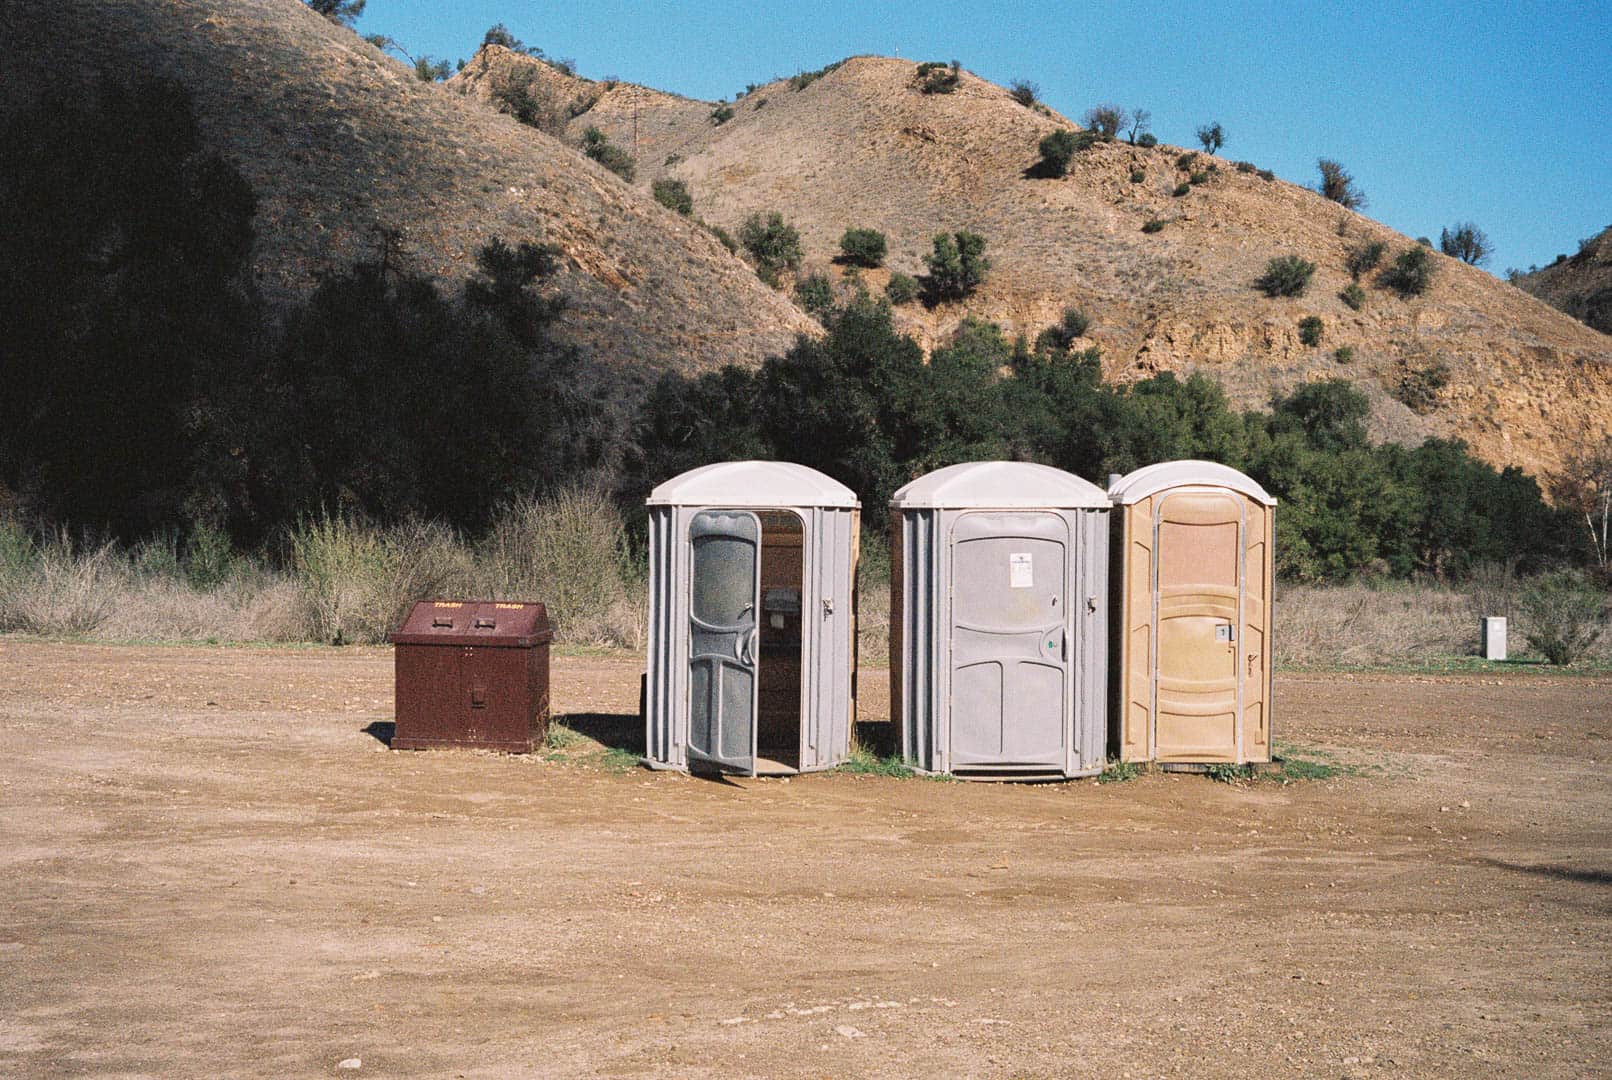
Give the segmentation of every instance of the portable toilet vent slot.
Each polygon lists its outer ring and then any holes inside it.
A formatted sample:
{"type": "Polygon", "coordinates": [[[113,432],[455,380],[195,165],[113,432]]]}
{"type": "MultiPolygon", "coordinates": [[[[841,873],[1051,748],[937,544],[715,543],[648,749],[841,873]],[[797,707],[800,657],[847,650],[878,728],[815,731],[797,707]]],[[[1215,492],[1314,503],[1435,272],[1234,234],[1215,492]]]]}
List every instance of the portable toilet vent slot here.
{"type": "Polygon", "coordinates": [[[860,506],[851,490],[811,468],[788,463],[748,461],[716,464],[690,471],[661,484],[650,495],[650,611],[645,689],[646,765],[666,769],[700,769],[749,775],[788,774],[834,767],[847,757],[854,714],[855,573],[860,506]]]}

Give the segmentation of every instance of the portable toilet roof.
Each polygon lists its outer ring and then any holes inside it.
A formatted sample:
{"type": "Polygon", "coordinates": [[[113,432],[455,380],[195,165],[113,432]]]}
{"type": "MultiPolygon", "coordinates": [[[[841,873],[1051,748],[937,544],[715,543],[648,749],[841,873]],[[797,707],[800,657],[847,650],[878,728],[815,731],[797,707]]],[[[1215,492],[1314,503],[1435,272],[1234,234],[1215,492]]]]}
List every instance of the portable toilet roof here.
{"type": "Polygon", "coordinates": [[[1143,467],[1111,482],[1107,494],[1116,505],[1130,505],[1166,489],[1196,485],[1229,488],[1267,506],[1276,506],[1277,500],[1255,481],[1240,471],[1218,463],[1200,460],[1179,460],[1159,463],[1143,467]]]}
{"type": "Polygon", "coordinates": [[[1110,499],[1098,486],[1064,471],[1037,463],[1008,461],[983,461],[957,464],[931,472],[903,486],[892,497],[890,505],[897,510],[922,509],[1110,508],[1110,499]]]}
{"type": "Polygon", "coordinates": [[[813,507],[854,508],[860,506],[853,490],[814,469],[790,462],[748,460],[711,464],[688,471],[666,481],[654,488],[646,502],[648,506],[695,506],[716,505],[769,508],[813,507]]]}

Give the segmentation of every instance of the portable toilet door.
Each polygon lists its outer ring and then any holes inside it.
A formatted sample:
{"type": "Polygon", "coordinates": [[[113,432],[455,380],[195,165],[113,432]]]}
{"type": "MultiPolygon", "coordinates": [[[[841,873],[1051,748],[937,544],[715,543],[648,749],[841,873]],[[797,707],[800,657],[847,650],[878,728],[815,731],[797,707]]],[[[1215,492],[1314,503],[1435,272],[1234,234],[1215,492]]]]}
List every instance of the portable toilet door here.
{"type": "Polygon", "coordinates": [[[795,773],[833,767],[847,756],[854,713],[855,570],[860,508],[851,490],[808,467],[779,462],[730,462],[696,469],[663,483],[650,495],[650,618],[645,689],[646,763],[655,768],[701,769],[750,775],[795,773]]]}
{"type": "Polygon", "coordinates": [[[1188,765],[1271,761],[1271,648],[1273,567],[1272,518],[1276,500],[1246,474],[1217,463],[1190,460],[1154,464],[1113,480],[1108,491],[1117,512],[1115,631],[1118,659],[1113,682],[1112,739],[1121,760],[1188,765]]]}
{"type": "Polygon", "coordinates": [[[1048,466],[1018,462],[976,462],[939,469],[904,486],[892,498],[892,713],[901,730],[903,757],[920,770],[976,779],[1029,779],[1088,775],[1102,770],[1106,729],[1107,496],[1093,484],[1048,466]]]}

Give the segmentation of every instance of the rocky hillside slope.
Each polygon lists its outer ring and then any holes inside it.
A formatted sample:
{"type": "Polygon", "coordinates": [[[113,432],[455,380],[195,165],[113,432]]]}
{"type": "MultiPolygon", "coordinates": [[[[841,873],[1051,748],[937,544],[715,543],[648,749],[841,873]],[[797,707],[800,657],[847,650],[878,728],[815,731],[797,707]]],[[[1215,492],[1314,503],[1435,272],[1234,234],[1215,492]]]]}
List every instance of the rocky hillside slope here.
{"type": "Polygon", "coordinates": [[[1555,264],[1514,279],[1516,285],[1604,334],[1612,335],[1612,225],[1598,234],[1584,241],[1575,255],[1559,259],[1555,264]]]}
{"type": "Polygon", "coordinates": [[[554,242],[566,253],[562,287],[571,303],[562,331],[600,365],[638,375],[666,368],[692,370],[730,362],[753,363],[784,348],[811,323],[696,224],[666,210],[559,141],[435,85],[419,82],[400,63],[294,0],[66,0],[46,5],[0,0],[0,29],[8,45],[8,74],[0,83],[0,108],[13,107],[39,93],[73,93],[100,76],[176,78],[191,89],[206,137],[239,167],[260,197],[255,260],[264,292],[280,298],[304,294],[322,273],[377,254],[383,229],[400,232],[402,256],[415,268],[451,280],[473,271],[475,250],[490,237],[554,242]]]}
{"type": "MultiPolygon", "coordinates": [[[[1201,155],[1183,168],[1180,147],[1137,148],[1114,141],[1080,154],[1064,179],[1039,178],[1034,169],[1040,137],[1071,122],[1047,109],[1021,106],[1005,89],[966,74],[951,94],[922,94],[909,61],[860,56],[812,80],[779,80],[737,99],[732,118],[716,124],[707,104],[620,84],[606,86],[557,74],[555,94],[579,105],[562,123],[569,138],[594,125],[637,156],[640,187],[664,175],[685,180],[693,194],[696,214],[733,230],[752,212],[777,209],[801,230],[810,270],[841,273],[831,262],[846,227],[876,227],[889,237],[887,268],[917,275],[935,232],[966,228],[986,236],[993,271],[981,291],[964,304],[900,308],[903,325],[929,344],[945,339],[965,315],[985,317],[1031,335],[1074,305],[1093,317],[1090,343],[1102,346],[1112,377],[1131,378],[1162,370],[1209,372],[1242,404],[1262,406],[1273,392],[1316,377],[1346,375],[1371,396],[1378,437],[1460,436],[1493,463],[1549,472],[1580,434],[1612,431],[1612,341],[1491,275],[1435,253],[1436,277],[1427,294],[1406,300],[1363,275],[1364,304],[1355,311],[1339,296],[1352,281],[1344,262],[1349,249],[1373,239],[1387,244],[1387,259],[1415,242],[1303,187],[1238,169],[1232,160],[1201,155]],[[1253,286],[1270,258],[1296,254],[1318,265],[1309,289],[1299,298],[1270,299],[1253,286]],[[1325,336],[1316,347],[1302,343],[1298,323],[1308,315],[1322,318],[1325,336]],[[1183,196],[1173,194],[1195,171],[1204,175],[1183,196]]],[[[502,51],[481,55],[452,85],[483,98],[503,70],[538,62],[502,51]]],[[[868,285],[882,287],[888,269],[863,274],[868,285]]]]}

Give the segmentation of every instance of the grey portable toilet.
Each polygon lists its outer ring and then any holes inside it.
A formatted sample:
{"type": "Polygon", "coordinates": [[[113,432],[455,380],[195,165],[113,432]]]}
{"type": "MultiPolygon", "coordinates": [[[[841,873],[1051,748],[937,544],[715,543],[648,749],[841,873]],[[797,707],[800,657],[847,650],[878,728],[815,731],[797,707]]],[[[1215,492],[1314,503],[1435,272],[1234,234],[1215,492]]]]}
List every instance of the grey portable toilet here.
{"type": "Polygon", "coordinates": [[[649,498],[649,593],[648,662],[645,688],[646,764],[655,769],[701,768],[751,775],[786,774],[832,768],[847,757],[855,707],[855,577],[860,525],[859,503],[851,490],[810,467],[783,462],[745,461],[708,465],[676,476],[654,489],[649,498]]]}
{"type": "Polygon", "coordinates": [[[1042,464],[997,461],[960,464],[938,470],[905,485],[892,497],[891,674],[892,718],[899,723],[904,758],[919,770],[980,779],[1039,779],[1089,775],[1102,771],[1106,738],[1108,498],[1100,488],[1078,477],[1042,464]]]}

